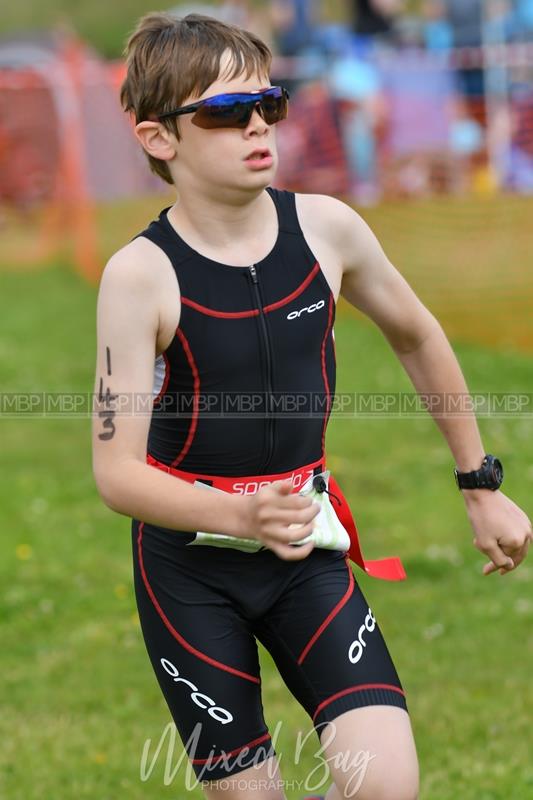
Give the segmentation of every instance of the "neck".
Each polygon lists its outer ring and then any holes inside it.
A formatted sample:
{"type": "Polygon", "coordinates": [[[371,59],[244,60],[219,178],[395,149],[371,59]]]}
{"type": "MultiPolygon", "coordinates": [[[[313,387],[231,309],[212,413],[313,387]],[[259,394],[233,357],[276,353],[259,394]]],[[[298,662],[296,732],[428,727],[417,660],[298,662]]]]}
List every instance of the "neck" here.
{"type": "Polygon", "coordinates": [[[260,238],[265,229],[265,216],[271,203],[264,188],[250,191],[228,192],[223,194],[218,191],[208,195],[190,189],[180,194],[169,212],[169,218],[179,229],[192,233],[195,238],[201,240],[210,247],[229,247],[237,241],[244,242],[260,238]]]}

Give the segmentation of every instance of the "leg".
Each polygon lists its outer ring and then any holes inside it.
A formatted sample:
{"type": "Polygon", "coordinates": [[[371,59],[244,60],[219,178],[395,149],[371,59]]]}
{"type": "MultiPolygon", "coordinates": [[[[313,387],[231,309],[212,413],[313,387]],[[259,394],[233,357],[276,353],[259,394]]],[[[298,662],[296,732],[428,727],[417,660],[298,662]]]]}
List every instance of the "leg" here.
{"type": "Polygon", "coordinates": [[[257,635],[271,653],[287,686],[308,712],[319,735],[336,787],[331,789],[328,800],[354,796],[359,800],[415,800],[418,792],[418,765],[404,691],[377,622],[355,580],[351,567],[341,554],[316,550],[306,560],[308,569],[289,586],[261,624],[257,635]],[[364,768],[366,777],[356,795],[349,794],[364,768]],[[367,750],[368,754],[366,767],[364,761],[367,750]]]}
{"type": "Polygon", "coordinates": [[[408,714],[404,709],[388,706],[366,706],[343,713],[332,722],[327,724],[320,738],[325,748],[324,757],[329,765],[334,784],[326,795],[326,800],[355,797],[359,800],[417,800],[419,788],[419,774],[416,750],[408,714]]]}
{"type": "Polygon", "coordinates": [[[220,797],[242,800],[284,800],[275,754],[263,714],[257,645],[248,623],[217,576],[217,570],[197,553],[180,553],[153,529],[141,523],[133,528],[133,544],[135,591],[143,635],[150,660],[184,747],[182,758],[187,770],[187,783],[197,780],[205,790],[209,800],[220,797]]]}

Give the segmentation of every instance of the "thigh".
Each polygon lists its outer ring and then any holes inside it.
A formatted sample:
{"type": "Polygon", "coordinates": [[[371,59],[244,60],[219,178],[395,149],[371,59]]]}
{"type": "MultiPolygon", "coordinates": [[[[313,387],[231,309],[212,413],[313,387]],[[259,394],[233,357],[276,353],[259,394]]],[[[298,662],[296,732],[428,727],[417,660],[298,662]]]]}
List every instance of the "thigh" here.
{"type": "Polygon", "coordinates": [[[409,716],[405,710],[393,706],[374,705],[357,708],[343,713],[321,730],[322,757],[326,760],[332,777],[341,797],[355,797],[359,800],[375,800],[380,797],[389,800],[417,800],[419,788],[419,770],[415,744],[409,716]]]}
{"type": "Polygon", "coordinates": [[[268,730],[263,715],[257,645],[249,625],[222,588],[218,592],[211,573],[209,583],[202,581],[201,562],[195,572],[188,561],[181,561],[179,551],[163,544],[160,538],[150,536],[150,527],[134,522],[132,538],[135,592],[144,641],[156,676],[195,773],[200,780],[214,780],[226,777],[260,763],[274,754],[268,730]]]}
{"type": "Polygon", "coordinates": [[[355,579],[350,563],[344,554],[316,550],[308,557],[308,569],[300,574],[262,621],[255,633],[271,653],[287,686],[309,714],[317,731],[346,711],[366,706],[385,705],[407,710],[405,693],[376,619],[355,579]]]}

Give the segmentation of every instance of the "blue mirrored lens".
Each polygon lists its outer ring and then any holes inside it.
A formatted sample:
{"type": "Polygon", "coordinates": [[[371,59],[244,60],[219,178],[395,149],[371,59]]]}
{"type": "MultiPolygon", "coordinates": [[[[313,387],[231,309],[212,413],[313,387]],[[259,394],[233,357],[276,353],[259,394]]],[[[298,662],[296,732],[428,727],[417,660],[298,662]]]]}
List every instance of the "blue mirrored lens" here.
{"type": "Polygon", "coordinates": [[[259,93],[232,93],[217,95],[205,100],[204,105],[209,107],[216,106],[221,108],[229,108],[227,107],[237,108],[244,105],[254,105],[259,102],[264,98],[277,98],[281,97],[282,91],[280,87],[274,87],[259,93]]]}

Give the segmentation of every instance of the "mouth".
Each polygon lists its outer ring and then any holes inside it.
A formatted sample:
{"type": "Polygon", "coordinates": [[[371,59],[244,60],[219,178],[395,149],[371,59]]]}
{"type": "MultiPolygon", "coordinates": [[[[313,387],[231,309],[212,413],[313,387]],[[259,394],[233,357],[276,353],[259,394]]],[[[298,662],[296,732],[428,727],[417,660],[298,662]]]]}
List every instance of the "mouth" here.
{"type": "Polygon", "coordinates": [[[245,158],[246,161],[251,160],[261,160],[266,158],[270,158],[272,155],[268,148],[261,148],[255,150],[251,153],[245,158]]]}

